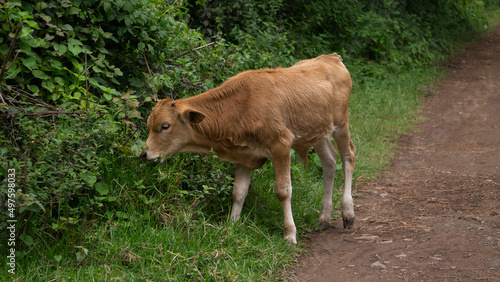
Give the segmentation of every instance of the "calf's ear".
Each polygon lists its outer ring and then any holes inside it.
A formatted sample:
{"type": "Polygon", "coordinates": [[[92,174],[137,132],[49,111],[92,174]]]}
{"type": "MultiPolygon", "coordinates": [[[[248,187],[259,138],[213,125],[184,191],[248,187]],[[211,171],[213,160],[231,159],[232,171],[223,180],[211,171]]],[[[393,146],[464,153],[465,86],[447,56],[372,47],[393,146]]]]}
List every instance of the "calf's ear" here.
{"type": "Polygon", "coordinates": [[[181,115],[184,120],[190,123],[195,124],[199,123],[205,119],[205,115],[203,113],[193,110],[185,110],[181,115]]]}

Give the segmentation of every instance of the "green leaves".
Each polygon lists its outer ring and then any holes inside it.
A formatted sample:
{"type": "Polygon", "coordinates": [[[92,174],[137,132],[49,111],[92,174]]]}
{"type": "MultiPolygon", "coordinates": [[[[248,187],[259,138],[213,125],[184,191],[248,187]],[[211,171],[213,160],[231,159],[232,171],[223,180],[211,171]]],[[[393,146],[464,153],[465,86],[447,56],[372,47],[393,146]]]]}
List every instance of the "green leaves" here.
{"type": "Polygon", "coordinates": [[[119,80],[123,73],[119,68],[109,62],[117,55],[122,56],[123,52],[123,45],[119,44],[112,32],[102,30],[101,23],[107,19],[97,17],[92,13],[82,13],[81,5],[90,5],[85,9],[92,9],[92,4],[98,11],[99,1],[78,2],[64,1],[58,4],[50,2],[38,1],[33,9],[23,9],[31,6],[30,2],[5,3],[0,5],[9,8],[8,13],[3,8],[0,13],[0,20],[11,21],[10,25],[4,24],[0,26],[1,41],[0,42],[0,50],[5,51],[13,34],[11,29],[19,23],[24,23],[19,36],[20,40],[19,47],[21,51],[6,75],[6,84],[30,90],[41,91],[41,96],[60,102],[66,102],[71,99],[75,99],[76,95],[72,95],[71,90],[85,87],[85,76],[89,77],[102,78],[97,84],[93,84],[96,88],[90,89],[90,95],[98,96],[101,91],[108,93],[121,85],[119,80]],[[84,22],[91,23],[91,26],[79,26],[84,22]],[[89,15],[93,15],[94,21],[89,21],[89,15]],[[87,63],[87,70],[83,67],[87,63]],[[97,50],[98,54],[93,55],[97,50]],[[110,46],[105,45],[110,42],[110,46]],[[92,47],[100,46],[96,49],[92,47]]]}
{"type": "Polygon", "coordinates": [[[33,71],[33,70],[38,68],[38,66],[36,60],[32,57],[28,57],[30,58],[21,58],[21,60],[24,66],[26,66],[29,70],[33,71]]]}
{"type": "Polygon", "coordinates": [[[32,73],[34,77],[44,80],[47,79],[49,79],[49,76],[46,75],[45,72],[44,72],[40,70],[34,70],[32,73]]]}
{"type": "Polygon", "coordinates": [[[109,187],[106,183],[100,182],[95,184],[95,189],[101,196],[105,196],[108,195],[109,191],[109,187]]]}
{"type": "MultiPolygon", "coordinates": [[[[49,1],[38,1],[33,5],[28,1],[19,0],[16,4],[8,3],[0,5],[11,7],[7,16],[3,9],[0,18],[6,22],[8,16],[12,25],[0,25],[0,34],[10,36],[0,36],[0,50],[5,50],[10,43],[9,38],[12,34],[11,26],[21,22],[25,24],[22,30],[19,45],[20,52],[17,59],[7,73],[4,84],[35,92],[42,98],[58,104],[74,103],[73,107],[82,108],[86,103],[87,96],[91,101],[110,103],[122,92],[133,91],[145,91],[144,100],[152,102],[159,96],[185,97],[193,95],[219,84],[227,77],[236,71],[228,64],[228,56],[223,39],[216,45],[190,52],[191,49],[207,45],[201,34],[191,29],[182,21],[186,10],[180,7],[174,8],[164,4],[153,5],[147,0],[130,1],[126,0],[97,1],[93,0],[77,1],[63,1],[59,4],[49,1]]],[[[128,113],[128,118],[139,118],[141,110],[128,113]]],[[[233,64],[240,69],[247,65],[233,64]]]]}
{"type": "Polygon", "coordinates": [[[63,56],[66,52],[68,50],[67,46],[63,44],[59,44],[55,43],[54,45],[53,43],[53,47],[55,51],[56,51],[58,56],[63,56]]]}

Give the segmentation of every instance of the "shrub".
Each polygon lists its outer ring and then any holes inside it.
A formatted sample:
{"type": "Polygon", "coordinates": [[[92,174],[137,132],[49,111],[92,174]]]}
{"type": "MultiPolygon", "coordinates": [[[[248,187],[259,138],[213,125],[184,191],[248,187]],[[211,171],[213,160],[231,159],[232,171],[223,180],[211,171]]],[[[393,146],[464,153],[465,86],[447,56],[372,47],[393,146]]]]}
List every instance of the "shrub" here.
{"type": "Polygon", "coordinates": [[[438,54],[449,53],[453,44],[467,33],[483,28],[487,21],[482,12],[485,5],[492,6],[499,5],[493,1],[488,2],[463,0],[459,1],[396,1],[392,0],[374,1],[359,0],[353,1],[339,1],[331,0],[315,2],[301,0],[283,1],[279,0],[271,1],[254,0],[250,1],[221,1],[188,1],[192,24],[200,28],[205,34],[220,33],[229,41],[244,48],[245,52],[254,56],[255,66],[289,65],[285,57],[300,59],[310,58],[321,54],[337,52],[349,59],[360,58],[378,63],[391,70],[433,63],[438,54]]]}
{"type": "Polygon", "coordinates": [[[204,51],[193,52],[194,56],[184,56],[192,54],[188,51],[205,44],[200,35],[186,26],[182,21],[176,20],[182,10],[162,4],[151,5],[148,0],[132,1],[119,0],[107,1],[88,0],[80,1],[28,1],[16,0],[1,3],[0,52],[6,54],[17,26],[23,23],[17,43],[19,54],[7,71],[2,85],[8,90],[14,86],[34,93],[53,105],[69,103],[72,108],[85,108],[86,95],[90,94],[90,100],[101,104],[112,103],[112,98],[130,90],[146,91],[146,97],[156,98],[156,92],[160,91],[161,96],[183,95],[192,94],[192,89],[205,89],[200,83],[213,84],[221,81],[225,74],[213,73],[212,62],[218,67],[226,61],[214,56],[216,52],[196,58],[204,51]],[[180,90],[181,86],[189,91],[180,90]],[[153,74],[155,81],[150,81],[153,74]]]}
{"type": "MultiPolygon", "coordinates": [[[[0,53],[10,66],[0,84],[0,93],[6,103],[0,106],[1,175],[5,176],[8,167],[16,170],[17,198],[20,221],[19,234],[24,234],[28,246],[47,244],[65,234],[69,243],[78,238],[78,231],[91,221],[110,215],[125,218],[126,213],[119,210],[136,197],[122,194],[121,177],[124,172],[134,194],[144,202],[143,211],[149,212],[153,204],[183,195],[186,202],[213,196],[219,192],[225,200],[231,177],[228,167],[208,158],[174,158],[173,161],[192,167],[193,171],[215,171],[210,179],[202,174],[201,179],[182,173],[183,183],[168,183],[157,169],[141,171],[137,157],[143,146],[145,116],[151,111],[156,99],[168,96],[178,98],[196,94],[221,82],[233,69],[231,61],[234,56],[227,52],[225,42],[221,39],[215,44],[210,45],[197,33],[180,20],[182,16],[182,8],[146,1],[96,1],[92,0],[74,1],[59,0],[34,2],[17,0],[0,3],[1,34],[0,53]],[[11,42],[15,47],[13,56],[5,58],[11,42]],[[142,182],[129,176],[142,174],[146,180],[142,182]],[[19,37],[15,39],[15,31],[21,22],[19,37]],[[172,189],[161,190],[156,186],[166,186],[172,189]]],[[[205,209],[226,208],[220,202],[205,209]]],[[[0,199],[6,199],[6,192],[1,190],[0,199]]],[[[0,218],[5,219],[7,215],[2,208],[0,218]]]]}

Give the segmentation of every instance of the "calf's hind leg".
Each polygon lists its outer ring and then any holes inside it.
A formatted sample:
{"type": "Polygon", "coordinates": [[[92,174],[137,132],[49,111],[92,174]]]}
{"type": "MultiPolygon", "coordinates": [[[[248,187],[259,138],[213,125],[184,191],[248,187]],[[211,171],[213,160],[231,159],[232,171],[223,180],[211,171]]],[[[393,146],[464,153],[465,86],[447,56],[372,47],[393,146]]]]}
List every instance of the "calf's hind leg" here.
{"type": "Polygon", "coordinates": [[[238,221],[240,217],[241,211],[246,197],[248,193],[249,186],[251,178],[251,169],[238,164],[236,164],[235,170],[235,174],[233,190],[232,198],[233,202],[231,214],[231,221],[238,221]]]}
{"type": "Polygon", "coordinates": [[[319,224],[321,229],[325,229],[330,226],[332,211],[332,197],[334,181],[335,174],[336,168],[336,162],[337,154],[328,137],[317,143],[314,148],[320,159],[322,164],[323,172],[324,190],[323,195],[322,208],[319,219],[319,224]]]}
{"type": "Polygon", "coordinates": [[[338,128],[332,133],[334,139],[338,146],[339,151],[342,162],[343,171],[345,179],[344,191],[343,196],[341,200],[343,222],[344,228],[349,228],[349,229],[353,227],[355,215],[354,214],[354,208],[352,196],[352,186],[353,174],[355,162],[355,155],[356,149],[351,141],[349,131],[349,126],[347,122],[344,127],[338,128]]]}

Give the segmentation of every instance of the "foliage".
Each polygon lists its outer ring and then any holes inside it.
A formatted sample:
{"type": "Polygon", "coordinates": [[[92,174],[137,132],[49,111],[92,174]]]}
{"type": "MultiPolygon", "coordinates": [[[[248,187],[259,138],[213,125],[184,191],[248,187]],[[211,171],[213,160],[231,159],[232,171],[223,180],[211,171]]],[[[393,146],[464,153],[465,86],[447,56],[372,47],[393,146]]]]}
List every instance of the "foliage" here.
{"type": "MultiPolygon", "coordinates": [[[[33,230],[49,232],[51,228],[67,228],[60,222],[60,218],[73,219],[80,219],[90,206],[88,200],[95,193],[94,188],[101,174],[99,170],[101,160],[98,153],[106,148],[108,144],[115,141],[121,128],[118,123],[108,120],[100,119],[95,115],[76,117],[69,115],[61,115],[54,121],[47,118],[34,119],[25,115],[20,115],[9,120],[2,120],[1,132],[2,156],[1,166],[3,175],[8,167],[15,169],[16,173],[16,184],[21,189],[17,190],[18,214],[28,220],[19,229],[25,234],[31,236],[33,230]]],[[[1,218],[7,218],[4,209],[1,218]]],[[[3,189],[0,196],[5,197],[3,189]]]]}
{"type": "MultiPolygon", "coordinates": [[[[5,55],[13,35],[18,24],[23,23],[19,38],[19,55],[7,72],[3,86],[9,88],[16,86],[34,93],[46,100],[58,105],[66,103],[70,108],[85,108],[86,95],[90,96],[90,100],[101,104],[110,103],[119,93],[134,90],[146,91],[147,97],[155,98],[154,91],[160,91],[165,97],[180,92],[180,96],[190,93],[176,88],[204,89],[200,82],[213,85],[212,79],[220,83],[221,77],[209,70],[206,62],[178,55],[204,43],[198,33],[187,28],[186,24],[175,19],[178,11],[174,7],[159,5],[149,5],[149,1],[126,1],[122,0],[104,1],[91,0],[75,1],[62,0],[33,2],[17,0],[1,3],[0,51],[5,55]],[[155,74],[154,81],[148,80],[151,74],[155,74]]],[[[204,59],[213,62],[219,59],[214,52],[204,59]]]]}
{"type": "MultiPolygon", "coordinates": [[[[280,0],[266,1],[259,0],[243,1],[189,1],[191,22],[207,35],[217,31],[231,42],[239,46],[244,46],[247,52],[254,50],[255,62],[265,66],[283,65],[287,60],[283,56],[302,59],[336,51],[348,59],[361,59],[383,63],[384,67],[392,70],[420,65],[427,65],[435,61],[436,54],[448,53],[455,42],[465,34],[484,28],[487,22],[483,12],[485,4],[483,1],[471,1],[467,0],[455,1],[442,0],[438,1],[396,1],[392,0],[374,1],[361,0],[351,1],[340,1],[330,0],[313,2],[301,0],[284,1],[280,0]],[[267,53],[275,54],[269,61],[267,53]]],[[[499,5],[494,1],[488,1],[487,6],[499,5]]]]}

